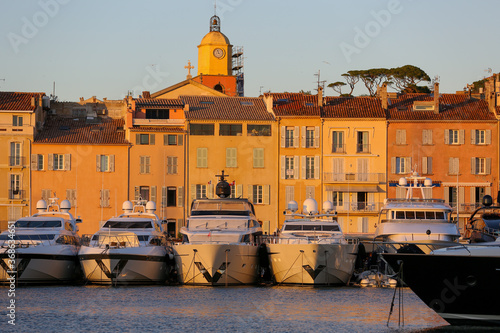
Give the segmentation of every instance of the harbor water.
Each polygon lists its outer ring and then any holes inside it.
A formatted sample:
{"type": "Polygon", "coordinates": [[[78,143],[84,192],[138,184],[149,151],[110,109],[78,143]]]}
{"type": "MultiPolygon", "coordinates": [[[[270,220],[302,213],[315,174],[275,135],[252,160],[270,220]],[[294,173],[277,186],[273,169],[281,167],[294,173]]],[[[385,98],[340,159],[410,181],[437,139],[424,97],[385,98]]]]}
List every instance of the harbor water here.
{"type": "Polygon", "coordinates": [[[160,286],[82,286],[54,286],[20,287],[16,289],[15,302],[15,326],[8,324],[7,307],[9,300],[7,287],[0,288],[0,300],[2,317],[0,332],[84,332],[271,332],[395,332],[442,331],[448,327],[447,323],[431,310],[408,289],[404,288],[402,294],[396,293],[394,309],[387,326],[388,317],[395,290],[380,288],[360,288],[346,287],[324,288],[276,286],[272,287],[228,287],[160,286]],[[401,313],[399,303],[401,297],[403,306],[401,313]]]}

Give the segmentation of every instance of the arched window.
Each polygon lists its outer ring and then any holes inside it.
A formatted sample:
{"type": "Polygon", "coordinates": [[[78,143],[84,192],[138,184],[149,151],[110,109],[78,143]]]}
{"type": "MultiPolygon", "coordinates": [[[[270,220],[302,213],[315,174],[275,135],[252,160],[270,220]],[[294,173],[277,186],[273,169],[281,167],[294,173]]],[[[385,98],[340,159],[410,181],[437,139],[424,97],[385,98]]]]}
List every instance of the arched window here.
{"type": "Polygon", "coordinates": [[[219,83],[214,86],[214,90],[218,91],[222,93],[224,93],[224,87],[219,83]]]}

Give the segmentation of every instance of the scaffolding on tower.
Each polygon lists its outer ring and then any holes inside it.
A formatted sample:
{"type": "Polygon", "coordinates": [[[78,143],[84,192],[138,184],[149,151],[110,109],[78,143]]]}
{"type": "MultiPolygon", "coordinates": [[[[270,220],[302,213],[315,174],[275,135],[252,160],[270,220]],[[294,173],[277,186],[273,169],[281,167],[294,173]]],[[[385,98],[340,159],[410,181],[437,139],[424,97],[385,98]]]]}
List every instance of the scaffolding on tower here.
{"type": "Polygon", "coordinates": [[[243,97],[244,95],[244,84],[243,61],[243,47],[241,46],[235,46],[234,48],[233,46],[232,61],[232,75],[237,77],[236,78],[237,88],[237,92],[238,96],[243,97]]]}

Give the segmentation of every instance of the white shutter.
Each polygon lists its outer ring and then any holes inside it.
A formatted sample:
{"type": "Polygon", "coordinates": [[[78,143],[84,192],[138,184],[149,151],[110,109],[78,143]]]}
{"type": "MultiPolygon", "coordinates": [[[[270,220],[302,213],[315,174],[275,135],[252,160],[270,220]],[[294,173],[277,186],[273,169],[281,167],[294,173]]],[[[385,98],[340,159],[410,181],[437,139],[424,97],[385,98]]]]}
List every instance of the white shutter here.
{"type": "Polygon", "coordinates": [[[139,186],[135,186],[134,189],[134,200],[139,200],[140,194],[140,188],[139,186]]]}
{"type": "Polygon", "coordinates": [[[236,186],[236,197],[238,198],[243,196],[243,185],[240,184],[236,186]]]}
{"type": "Polygon", "coordinates": [[[422,174],[428,174],[427,163],[427,157],[422,157],[422,174]]]}
{"type": "Polygon", "coordinates": [[[434,130],[430,129],[428,130],[427,131],[427,144],[432,145],[433,143],[433,131],[434,130]]]}
{"type": "Polygon", "coordinates": [[[145,156],[140,156],[140,174],[144,174],[145,172],[145,156]]]}
{"type": "Polygon", "coordinates": [[[396,130],[396,145],[400,145],[401,143],[401,130],[397,129],[399,130],[396,130]]]}
{"type": "Polygon", "coordinates": [[[471,159],[471,174],[473,174],[473,175],[477,173],[476,166],[476,159],[477,158],[473,157],[471,159]]]}
{"type": "Polygon", "coordinates": [[[486,170],[485,170],[487,175],[491,174],[491,158],[486,158],[486,170]]]}
{"type": "Polygon", "coordinates": [[[253,185],[248,185],[248,192],[247,196],[249,201],[253,203],[254,202],[253,193],[253,185]]]}
{"type": "Polygon", "coordinates": [[[459,129],[459,142],[460,144],[464,144],[465,140],[465,130],[461,129],[460,131],[459,129]]]}
{"type": "Polygon", "coordinates": [[[427,130],[423,129],[425,130],[422,130],[422,143],[423,145],[427,145],[428,144],[427,141],[428,143],[427,134],[427,130]]]}
{"type": "Polygon", "coordinates": [[[391,172],[392,174],[396,174],[396,157],[391,157],[391,172]]]}
{"type": "Polygon", "coordinates": [[[444,132],[444,140],[445,144],[448,144],[446,145],[450,144],[449,139],[449,131],[451,130],[445,129],[444,132]]]}
{"type": "Polygon", "coordinates": [[[48,170],[53,170],[53,161],[54,159],[53,154],[48,154],[48,170]]]}
{"type": "Polygon", "coordinates": [[[470,190],[470,203],[473,204],[476,202],[476,187],[470,187],[469,192],[470,190]]]}
{"type": "Polygon", "coordinates": [[[465,202],[465,188],[463,187],[459,187],[459,202],[460,204],[464,204],[465,202]]]}
{"type": "Polygon", "coordinates": [[[299,169],[300,167],[299,158],[300,160],[299,156],[294,156],[294,175],[293,179],[299,179],[299,169]]]}
{"type": "Polygon", "coordinates": [[[315,156],[314,159],[314,179],[319,179],[320,175],[320,156],[315,156]]]}
{"type": "Polygon", "coordinates": [[[401,131],[401,144],[404,145],[406,144],[406,130],[404,129],[402,130],[401,131]]]}
{"type": "Polygon", "coordinates": [[[155,186],[151,186],[151,188],[150,201],[156,202],[155,203],[156,205],[157,201],[157,187],[155,186]]]}
{"type": "Polygon", "coordinates": [[[485,143],[489,145],[490,143],[491,145],[491,130],[486,130],[485,133],[485,143]]]}
{"type": "Polygon", "coordinates": [[[270,203],[270,185],[263,185],[263,204],[265,204],[269,205],[270,203]]]}
{"type": "Polygon", "coordinates": [[[320,146],[320,128],[319,126],[315,126],[314,137],[314,147],[317,148],[320,146]]]}
{"type": "Polygon", "coordinates": [[[307,130],[305,126],[301,126],[301,147],[304,148],[306,147],[306,140],[307,134],[307,130]]]}
{"type": "Polygon", "coordinates": [[[168,187],[162,186],[161,191],[161,207],[166,207],[167,203],[167,188],[168,187]]]}
{"type": "Polygon", "coordinates": [[[295,126],[294,129],[294,148],[298,148],[299,146],[299,126],[295,126]]]}
{"type": "Polygon", "coordinates": [[[476,130],[472,129],[471,132],[471,144],[474,145],[476,144],[476,130]]]}
{"type": "Polygon", "coordinates": [[[302,170],[301,175],[301,179],[305,179],[306,177],[306,156],[301,156],[301,172],[302,170]]]}
{"type": "Polygon", "coordinates": [[[115,170],[115,155],[110,155],[109,158],[109,170],[110,172],[114,172],[115,170]]]}
{"type": "Polygon", "coordinates": [[[184,207],[184,188],[183,186],[179,186],[177,190],[177,207],[184,207]]]}
{"type": "Polygon", "coordinates": [[[96,155],[96,172],[100,172],[101,170],[100,161],[101,163],[101,155],[96,155]]]}
{"type": "Polygon", "coordinates": [[[449,203],[449,187],[445,187],[444,190],[444,199],[446,203],[449,203]]]}
{"type": "Polygon", "coordinates": [[[71,170],[71,154],[65,154],[64,157],[64,170],[69,170],[67,171],[71,170]]]}
{"type": "Polygon", "coordinates": [[[212,183],[207,186],[207,198],[211,199],[214,198],[214,183],[213,185],[212,183]]]}
{"type": "Polygon", "coordinates": [[[190,195],[191,201],[195,200],[196,198],[196,185],[194,184],[193,183],[190,187],[190,195]]]}
{"type": "Polygon", "coordinates": [[[281,179],[285,179],[286,167],[286,156],[283,156],[283,154],[280,158],[280,162],[281,164],[280,169],[280,173],[281,179]]]}
{"type": "Polygon", "coordinates": [[[448,173],[450,174],[454,174],[454,159],[455,158],[451,157],[449,159],[449,168],[448,173]]]}
{"type": "Polygon", "coordinates": [[[485,195],[491,195],[492,189],[491,187],[485,187],[485,195]]]}
{"type": "Polygon", "coordinates": [[[31,154],[31,169],[35,171],[38,170],[38,155],[36,154],[31,154]]]}
{"type": "Polygon", "coordinates": [[[286,128],[285,126],[281,126],[281,146],[283,149],[286,145],[286,128]]]}

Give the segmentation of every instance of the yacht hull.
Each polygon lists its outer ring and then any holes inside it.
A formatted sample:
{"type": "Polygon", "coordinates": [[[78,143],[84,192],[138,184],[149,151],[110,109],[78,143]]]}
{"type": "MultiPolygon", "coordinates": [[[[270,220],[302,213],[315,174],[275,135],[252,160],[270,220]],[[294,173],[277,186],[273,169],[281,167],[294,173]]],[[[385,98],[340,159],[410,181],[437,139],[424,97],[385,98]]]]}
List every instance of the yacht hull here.
{"type": "Polygon", "coordinates": [[[158,246],[117,249],[112,248],[108,249],[82,246],[78,256],[82,269],[84,277],[88,282],[95,284],[159,284],[164,283],[168,279],[171,266],[168,251],[163,247],[158,246]]]}
{"type": "Polygon", "coordinates": [[[422,254],[383,254],[384,258],[396,272],[400,271],[402,262],[402,279],[421,300],[448,322],[453,325],[475,325],[500,326],[500,304],[497,300],[500,296],[500,288],[498,283],[500,268],[500,258],[489,256],[453,255],[422,254]]]}
{"type": "Polygon", "coordinates": [[[246,244],[178,244],[173,246],[179,282],[183,284],[202,285],[243,285],[256,283],[259,271],[258,254],[258,247],[246,244]]]}
{"type": "Polygon", "coordinates": [[[20,284],[49,284],[68,283],[78,281],[81,277],[81,273],[77,255],[78,251],[77,246],[55,245],[51,246],[41,246],[30,248],[15,248],[15,260],[14,267],[11,267],[9,255],[6,248],[0,249],[0,284],[7,284],[13,281],[20,284]]]}
{"type": "Polygon", "coordinates": [[[344,285],[348,283],[353,272],[358,249],[358,244],[267,244],[271,269],[275,281],[280,284],[298,284],[321,285],[344,285]]]}

